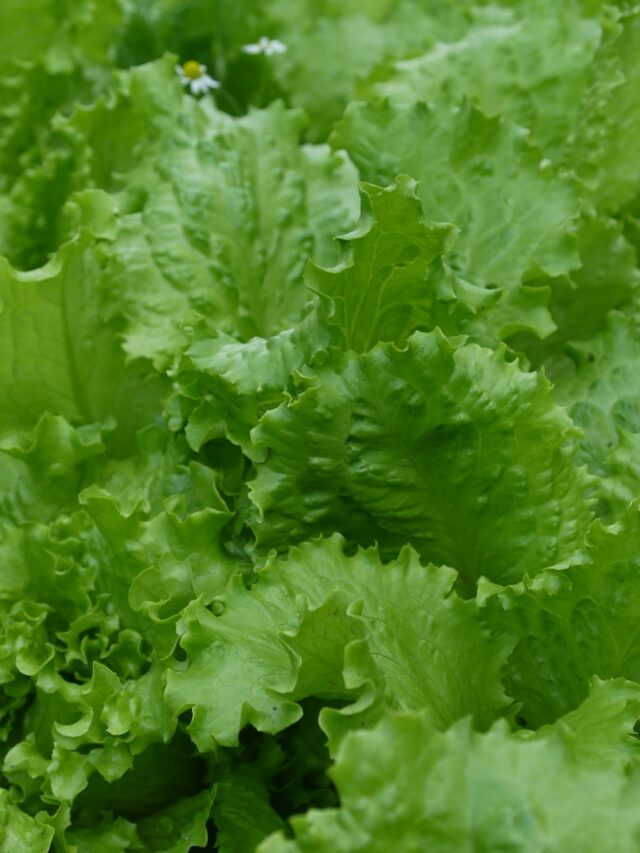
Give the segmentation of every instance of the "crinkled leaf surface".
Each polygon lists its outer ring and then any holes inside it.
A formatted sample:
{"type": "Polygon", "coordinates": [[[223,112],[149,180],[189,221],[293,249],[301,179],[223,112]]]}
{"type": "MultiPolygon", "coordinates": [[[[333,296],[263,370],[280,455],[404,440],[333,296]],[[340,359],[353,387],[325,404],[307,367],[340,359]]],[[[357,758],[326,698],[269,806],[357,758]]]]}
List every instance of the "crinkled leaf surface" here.
{"type": "Polygon", "coordinates": [[[364,220],[357,230],[346,236],[343,243],[351,249],[349,259],[330,270],[309,264],[305,277],[307,286],[331,300],[331,321],[340,329],[340,343],[343,348],[360,352],[367,351],[379,340],[403,342],[418,327],[432,328],[437,314],[435,303],[438,295],[436,283],[443,272],[438,262],[454,242],[457,233],[452,226],[423,222],[412,179],[400,178],[398,184],[382,189],[371,185],[363,187],[363,200],[369,205],[371,221],[364,220]]]}
{"type": "Polygon", "coordinates": [[[500,114],[531,130],[534,139],[553,160],[563,156],[567,146],[567,138],[578,118],[584,93],[591,81],[592,66],[603,36],[601,26],[596,19],[583,17],[577,4],[558,5],[544,0],[529,4],[509,4],[510,8],[489,7],[484,16],[459,39],[437,41],[425,54],[395,63],[388,80],[377,84],[376,92],[398,103],[438,100],[444,90],[449,97],[465,96],[474,99],[486,115],[500,114]]]}
{"type": "MultiPolygon", "coordinates": [[[[405,550],[397,560],[384,566],[373,549],[346,556],[343,541],[336,537],[295,548],[286,560],[269,560],[250,590],[236,583],[207,610],[198,601],[185,610],[179,629],[188,664],[168,674],[167,700],[177,713],[193,705],[192,737],[205,750],[215,743],[235,744],[241,726],[248,721],[261,730],[277,732],[298,718],[301,709],[293,702],[313,695],[345,700],[359,697],[363,712],[374,701],[400,708],[427,708],[436,726],[444,727],[461,716],[471,713],[479,725],[487,725],[506,700],[500,688],[500,671],[508,649],[481,629],[473,603],[459,599],[452,589],[455,573],[448,569],[421,565],[415,553],[405,550]],[[377,696],[361,694],[370,681],[377,696]]],[[[325,722],[331,736],[337,740],[349,721],[330,713],[325,722]]],[[[346,710],[358,725],[357,707],[346,710]]],[[[374,709],[364,719],[374,718],[380,713],[374,709]]]]}
{"type": "MultiPolygon", "coordinates": [[[[560,177],[543,162],[543,154],[529,143],[523,130],[499,117],[489,119],[468,103],[397,105],[387,102],[351,104],[333,132],[333,145],[346,149],[366,180],[385,185],[399,173],[406,173],[420,182],[418,191],[425,216],[436,221],[453,222],[461,231],[455,246],[455,270],[474,283],[504,290],[493,320],[496,335],[518,331],[508,316],[511,300],[521,301],[520,284],[540,270],[549,275],[560,275],[579,265],[573,231],[576,208],[575,190],[570,181],[560,177]]],[[[554,330],[549,315],[544,311],[547,295],[544,290],[536,289],[538,311],[531,312],[529,328],[542,337],[554,330]]]]}
{"type": "Polygon", "coordinates": [[[584,438],[581,444],[580,457],[594,474],[598,475],[597,486],[600,514],[610,520],[624,511],[629,501],[640,496],[639,440],[640,424],[640,388],[638,384],[637,360],[640,349],[640,335],[636,319],[613,311],[609,316],[606,329],[598,336],[586,341],[574,343],[570,348],[564,365],[559,362],[555,393],[557,400],[567,406],[573,419],[584,431],[584,438]]]}
{"type": "Polygon", "coordinates": [[[517,578],[525,572],[535,573],[578,550],[591,512],[585,496],[586,479],[575,463],[574,428],[563,411],[554,406],[548,385],[540,375],[523,373],[502,354],[471,345],[453,344],[439,333],[415,333],[403,349],[381,344],[365,355],[337,355],[322,372],[305,380],[297,397],[266,414],[253,432],[259,474],[251,483],[251,499],[256,509],[250,521],[260,548],[279,547],[317,532],[338,529],[357,542],[381,541],[388,553],[408,539],[427,559],[452,565],[469,585],[482,573],[492,578],[517,578]]]}
{"type": "Polygon", "coordinates": [[[638,560],[636,545],[639,525],[638,506],[634,501],[621,522],[614,527],[605,527],[598,521],[594,522],[587,539],[587,554],[584,560],[563,571],[550,571],[511,587],[495,589],[486,602],[488,623],[511,636],[517,643],[506,667],[506,683],[509,694],[522,704],[522,714],[527,724],[534,727],[551,722],[576,708],[586,697],[590,678],[594,674],[604,679],[622,677],[637,682],[640,662],[637,622],[637,592],[638,560]]]}
{"type": "Polygon", "coordinates": [[[637,435],[639,187],[638,10],[631,0],[553,0],[435,3],[424,0],[215,0],[5,0],[0,6],[0,700],[0,849],[63,853],[417,850],[632,851],[638,850],[638,456],[637,435]],[[200,62],[221,85],[200,94],[176,72],[201,74],[200,62]]]}
{"type": "Polygon", "coordinates": [[[479,849],[535,851],[543,849],[578,849],[595,852],[602,849],[635,850],[640,826],[634,805],[637,794],[637,778],[628,779],[612,770],[582,768],[556,738],[520,742],[501,724],[485,734],[474,733],[464,721],[442,734],[433,730],[423,716],[399,715],[386,718],[373,731],[350,734],[341,745],[333,772],[341,797],[341,809],[313,810],[292,820],[295,836],[291,841],[275,835],[260,846],[260,853],[293,853],[297,851],[385,851],[394,845],[406,851],[479,849]],[[567,798],[574,802],[577,795],[584,798],[584,809],[578,813],[566,810],[567,798]]]}

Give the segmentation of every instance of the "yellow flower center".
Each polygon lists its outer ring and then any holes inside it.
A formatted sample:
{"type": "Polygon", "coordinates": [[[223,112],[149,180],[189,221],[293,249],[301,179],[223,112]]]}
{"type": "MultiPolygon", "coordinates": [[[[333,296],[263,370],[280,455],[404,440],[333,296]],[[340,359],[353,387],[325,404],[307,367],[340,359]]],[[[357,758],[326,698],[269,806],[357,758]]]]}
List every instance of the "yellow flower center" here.
{"type": "Polygon", "coordinates": [[[198,61],[190,60],[183,64],[183,71],[186,77],[192,80],[195,80],[199,78],[203,75],[202,67],[198,61]]]}

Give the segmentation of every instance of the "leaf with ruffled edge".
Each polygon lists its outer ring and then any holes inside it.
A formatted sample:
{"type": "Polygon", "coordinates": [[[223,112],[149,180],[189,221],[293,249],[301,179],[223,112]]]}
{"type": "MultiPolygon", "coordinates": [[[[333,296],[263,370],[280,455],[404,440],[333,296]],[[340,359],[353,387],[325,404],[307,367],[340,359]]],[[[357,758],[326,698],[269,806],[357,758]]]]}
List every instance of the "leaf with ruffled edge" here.
{"type": "Polygon", "coordinates": [[[480,601],[485,604],[487,625],[517,643],[505,670],[505,686],[510,695],[522,704],[522,717],[531,728],[551,722],[575,709],[586,697],[591,677],[596,674],[600,679],[623,678],[640,683],[640,641],[637,622],[639,578],[637,543],[640,532],[640,509],[635,501],[620,524],[607,528],[598,521],[593,523],[587,538],[587,554],[582,560],[562,571],[548,571],[509,588],[483,583],[480,601]]]}
{"type": "Polygon", "coordinates": [[[345,556],[343,540],[337,536],[293,549],[286,560],[270,559],[249,591],[238,580],[207,609],[199,600],[185,608],[178,627],[187,660],[168,671],[166,699],[175,714],[191,708],[194,715],[188,731],[203,752],[219,744],[236,745],[239,732],[247,723],[262,731],[276,733],[296,721],[302,712],[297,702],[311,695],[350,704],[342,711],[323,711],[322,724],[334,745],[348,728],[369,724],[379,716],[383,706],[427,710],[436,725],[443,728],[467,713],[481,726],[487,726],[507,701],[500,686],[500,669],[509,649],[498,639],[488,636],[479,625],[474,604],[461,600],[452,590],[455,573],[449,569],[421,565],[416,553],[406,548],[397,560],[385,566],[374,549],[345,556]]]}
{"type": "Polygon", "coordinates": [[[431,102],[440,100],[444,92],[452,101],[465,97],[474,100],[487,116],[501,115],[530,130],[533,138],[547,156],[560,163],[566,155],[570,135],[578,119],[582,100],[591,81],[592,67],[603,36],[602,27],[597,19],[585,17],[579,4],[559,4],[552,0],[536,0],[535,4],[511,4],[510,8],[490,6],[476,16],[473,24],[460,39],[447,38],[437,42],[425,53],[394,63],[385,78],[372,88],[375,95],[389,98],[393,103],[413,104],[419,101],[431,102]]]}
{"type": "Polygon", "coordinates": [[[185,434],[191,446],[198,451],[206,442],[226,437],[251,452],[250,432],[263,413],[284,401],[294,372],[319,359],[332,347],[365,351],[380,341],[403,343],[416,328],[433,329],[436,325],[458,333],[495,300],[492,294],[458,279],[442,257],[452,246],[457,232],[453,226],[425,221],[412,178],[402,177],[388,188],[361,185],[363,211],[357,229],[340,238],[343,259],[331,269],[309,262],[305,271],[305,285],[320,296],[304,319],[294,327],[267,339],[255,338],[243,343],[219,332],[212,334],[203,323],[194,329],[190,346],[173,372],[179,392],[167,407],[172,428],[179,428],[186,420],[185,434]]]}
{"type": "MultiPolygon", "coordinates": [[[[345,253],[345,259],[334,268],[324,269],[312,263],[307,266],[305,278],[306,285],[322,296],[328,304],[329,321],[339,332],[335,343],[342,348],[364,353],[379,341],[391,341],[402,344],[415,329],[432,329],[441,319],[447,322],[441,283],[445,276],[441,259],[454,244],[458,230],[454,226],[429,222],[424,220],[414,181],[404,175],[386,189],[365,183],[361,187],[364,211],[357,229],[341,238],[345,253]]],[[[463,305],[462,314],[466,310],[471,314],[472,310],[463,305]]],[[[460,324],[449,319],[451,326],[460,324]]]]}
{"type": "MultiPolygon", "coordinates": [[[[535,733],[535,739],[560,736],[582,765],[596,769],[607,767],[618,767],[625,771],[635,768],[640,760],[640,743],[636,736],[635,727],[640,715],[640,685],[623,679],[601,680],[595,675],[591,680],[589,693],[581,705],[552,724],[540,727],[535,733]]],[[[533,733],[519,732],[528,736],[533,733]]]]}
{"type": "Polygon", "coordinates": [[[250,496],[256,510],[248,517],[260,550],[279,548],[321,532],[341,531],[349,540],[365,544],[378,540],[385,554],[392,555],[408,540],[426,559],[454,567],[461,574],[461,585],[471,590],[478,576],[519,580],[525,572],[535,573],[578,552],[592,514],[584,492],[590,480],[575,463],[577,431],[562,409],[554,404],[548,382],[542,375],[528,374],[505,360],[505,353],[449,341],[439,332],[415,333],[403,349],[381,344],[366,354],[335,354],[315,376],[300,377],[296,398],[266,413],[252,434],[257,475],[250,483],[250,496]]]}
{"type": "Polygon", "coordinates": [[[640,355],[640,327],[634,317],[611,311],[605,331],[589,340],[574,342],[566,348],[566,357],[551,364],[551,377],[555,384],[554,395],[584,432],[584,437],[580,444],[579,457],[597,477],[593,488],[599,499],[598,512],[609,521],[620,517],[630,501],[640,495],[640,385],[637,366],[640,355]]]}
{"type": "Polygon", "coordinates": [[[125,74],[113,103],[99,103],[69,119],[90,142],[105,126],[119,152],[116,117],[124,113],[126,141],[137,128],[137,157],[114,179],[115,165],[105,155],[93,167],[100,185],[114,193],[118,209],[116,234],[103,253],[103,294],[105,315],[122,323],[123,347],[130,356],[148,358],[165,369],[189,341],[189,328],[198,316],[205,317],[210,328],[246,341],[257,335],[269,337],[297,322],[310,295],[301,281],[305,262],[312,257],[329,264],[337,257],[333,237],[353,227],[358,215],[357,172],[344,153],[332,151],[328,146],[306,146],[299,143],[305,120],[301,112],[288,110],[279,102],[235,120],[204,101],[178,96],[174,70],[164,61],[125,74]],[[146,118],[163,92],[173,108],[169,122],[164,104],[155,119],[146,118]],[[141,113],[142,128],[128,126],[141,113]],[[137,283],[134,290],[129,286],[133,276],[137,283]]]}
{"type": "Polygon", "coordinates": [[[570,180],[561,178],[540,166],[544,155],[527,140],[525,131],[500,118],[488,118],[469,104],[440,103],[431,107],[421,103],[409,107],[382,102],[350,105],[330,138],[336,148],[345,148],[360,170],[363,179],[384,186],[399,174],[407,174],[419,181],[418,193],[427,219],[455,224],[461,231],[449,262],[457,273],[474,284],[502,290],[502,296],[488,316],[479,322],[475,335],[494,340],[526,328],[543,338],[555,329],[546,307],[549,291],[539,286],[529,287],[526,281],[540,275],[557,276],[579,266],[574,231],[578,211],[576,190],[570,180]],[[529,309],[523,313],[521,307],[525,298],[529,309]]]}
{"type": "Polygon", "coordinates": [[[635,807],[640,788],[637,777],[630,778],[615,768],[584,768],[559,738],[551,737],[536,741],[524,741],[512,736],[503,722],[484,734],[474,733],[466,720],[455,725],[444,733],[436,732],[423,714],[388,715],[373,731],[352,733],[343,741],[331,772],[340,794],[340,809],[313,810],[290,820],[295,838],[288,840],[281,834],[273,836],[258,847],[259,853],[384,853],[391,849],[420,853],[426,849],[452,853],[467,849],[512,850],[535,853],[541,850],[578,850],[590,853],[612,850],[634,853],[640,834],[640,818],[635,807]],[[569,802],[581,807],[566,809],[569,802]]]}

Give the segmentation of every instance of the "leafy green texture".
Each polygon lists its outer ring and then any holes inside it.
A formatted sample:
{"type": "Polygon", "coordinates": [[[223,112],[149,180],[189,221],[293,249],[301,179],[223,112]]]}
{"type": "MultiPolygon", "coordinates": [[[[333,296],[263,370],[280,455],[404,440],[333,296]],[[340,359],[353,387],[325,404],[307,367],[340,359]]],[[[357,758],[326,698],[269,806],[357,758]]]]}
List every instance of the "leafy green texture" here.
{"type": "Polygon", "coordinates": [[[108,251],[107,274],[112,277],[115,298],[123,307],[128,320],[124,343],[129,354],[151,357],[166,351],[179,319],[187,320],[194,308],[205,314],[216,328],[246,339],[258,334],[268,336],[297,320],[307,295],[299,282],[305,260],[317,250],[318,259],[331,258],[330,237],[350,227],[358,206],[353,170],[344,158],[329,151],[297,147],[301,118],[275,105],[269,112],[255,113],[226,130],[223,123],[212,139],[209,129],[216,116],[199,116],[204,137],[201,141],[190,131],[171,141],[152,166],[148,161],[130,179],[126,193],[138,195],[137,207],[120,220],[118,237],[108,251]],[[137,272],[141,290],[134,300],[126,293],[130,274],[137,272]],[[337,189],[335,197],[315,191],[321,175],[337,189]],[[149,329],[148,314],[155,315],[154,329],[149,329]],[[186,279],[192,284],[186,294],[182,283],[186,279]],[[145,186],[155,187],[150,195],[145,186]],[[298,169],[290,168],[297,159],[298,169]]]}
{"type": "Polygon", "coordinates": [[[529,144],[522,130],[500,118],[487,118],[473,106],[445,103],[433,108],[421,103],[411,106],[386,103],[352,104],[332,135],[333,145],[346,148],[366,180],[381,184],[389,183],[399,172],[408,174],[420,181],[418,191],[424,214],[432,220],[452,222],[460,228],[452,266],[464,277],[480,285],[504,290],[489,324],[494,335],[505,336],[526,327],[542,337],[554,329],[546,307],[548,293],[543,289],[526,287],[526,278],[532,279],[541,271],[549,275],[560,275],[579,265],[573,231],[576,203],[573,186],[544,165],[542,152],[529,144]]]}
{"type": "Polygon", "coordinates": [[[10,853],[157,853],[285,851],[636,851],[640,846],[638,810],[640,483],[639,290],[640,212],[640,12],[633,0],[269,0],[4,0],[0,4],[0,714],[0,850],[10,853]]]}
{"type": "Polygon", "coordinates": [[[639,48],[640,44],[640,10],[635,6],[616,15],[617,23],[604,46],[599,68],[587,102],[587,116],[576,142],[577,156],[583,160],[585,173],[594,191],[595,202],[606,212],[615,212],[637,196],[637,186],[640,175],[640,161],[636,147],[633,143],[640,127],[640,110],[636,97],[637,87],[640,76],[639,48]]]}
{"type": "Polygon", "coordinates": [[[511,8],[489,7],[483,17],[459,39],[438,41],[425,54],[396,63],[388,80],[377,84],[375,92],[398,103],[436,100],[445,92],[449,96],[473,98],[487,115],[500,114],[531,130],[533,136],[548,156],[561,157],[566,149],[567,139],[580,114],[581,98],[591,79],[592,67],[603,34],[598,20],[582,18],[578,4],[559,5],[544,1],[530,4],[526,15],[517,3],[511,8]],[[536,26],[531,26],[530,14],[537,15],[536,26]]]}
{"type": "Polygon", "coordinates": [[[609,529],[596,521],[588,535],[586,560],[562,572],[551,571],[512,587],[497,589],[487,602],[489,624],[498,625],[517,642],[506,669],[506,681],[509,694],[522,702],[522,714],[527,723],[534,726],[550,722],[574,709],[586,696],[590,677],[594,674],[602,678],[623,677],[637,682],[639,662],[636,617],[637,612],[636,589],[638,566],[636,546],[639,522],[638,505],[634,501],[618,526],[609,529]]]}
{"type": "Polygon", "coordinates": [[[551,725],[541,727],[535,734],[538,739],[560,735],[582,764],[598,769],[607,766],[619,766],[624,769],[635,768],[640,757],[640,750],[634,729],[640,711],[638,685],[621,679],[602,681],[595,676],[592,680],[590,693],[581,705],[551,725]]]}
{"type": "Polygon", "coordinates": [[[216,791],[217,797],[214,815],[218,831],[217,843],[221,853],[253,853],[259,843],[268,835],[285,827],[284,823],[268,802],[268,789],[263,785],[249,778],[237,776],[219,784],[216,791]]]}
{"type": "Polygon", "coordinates": [[[267,413],[253,433],[259,467],[249,495],[259,512],[251,522],[259,547],[268,548],[321,531],[340,529],[352,540],[365,543],[377,539],[392,549],[407,539],[428,559],[455,567],[469,586],[480,575],[513,579],[568,557],[578,548],[590,514],[584,491],[587,481],[574,466],[573,426],[562,411],[554,406],[546,380],[506,362],[502,353],[454,344],[437,333],[414,333],[404,349],[382,344],[363,356],[348,354],[337,358],[316,377],[305,378],[295,399],[267,413]]]}
{"type": "Polygon", "coordinates": [[[30,273],[16,272],[3,258],[0,264],[0,296],[3,306],[0,322],[0,349],[2,365],[0,369],[0,389],[7,404],[0,419],[3,426],[33,424],[44,410],[74,420],[90,422],[115,414],[123,430],[133,430],[146,424],[162,398],[163,378],[149,374],[143,363],[127,362],[117,341],[117,327],[105,321],[97,291],[102,268],[93,241],[109,235],[114,224],[109,199],[101,193],[87,190],[72,202],[85,212],[88,222],[48,265],[30,273]]]}
{"type": "Polygon", "coordinates": [[[350,250],[348,259],[332,269],[324,269],[310,264],[304,279],[310,288],[328,298],[331,304],[332,321],[340,330],[339,343],[345,349],[365,352],[380,340],[403,342],[417,328],[434,326],[438,311],[436,300],[441,294],[437,286],[445,278],[440,258],[453,244],[457,231],[451,226],[423,222],[414,182],[409,179],[400,179],[397,185],[385,189],[364,185],[362,198],[370,207],[371,223],[365,217],[358,229],[345,237],[343,242],[350,250]]]}
{"type": "Polygon", "coordinates": [[[274,72],[283,89],[289,92],[292,102],[305,108],[312,120],[312,134],[324,137],[330,130],[333,121],[339,119],[347,103],[353,96],[359,82],[366,78],[378,64],[393,56],[427,44],[433,39],[427,27],[422,30],[416,29],[410,3],[403,2],[396,4],[371,4],[371,9],[362,10],[363,4],[352,4],[338,14],[316,17],[317,13],[315,7],[297,26],[289,20],[291,4],[279,4],[286,16],[283,22],[283,31],[290,49],[276,66],[274,72]],[[384,16],[386,26],[381,27],[375,19],[384,16]]]}
{"type": "Polygon", "coordinates": [[[118,4],[113,0],[102,0],[92,3],[82,0],[75,2],[52,0],[29,0],[25,3],[14,0],[6,0],[0,13],[0,28],[2,32],[0,47],[6,62],[21,60],[41,60],[53,71],[66,71],[74,62],[90,60],[96,64],[106,62],[109,46],[120,18],[118,4]]]}
{"type": "MultiPolygon", "coordinates": [[[[452,590],[455,574],[449,569],[422,566],[415,553],[406,549],[396,562],[383,566],[373,548],[347,558],[339,537],[293,550],[285,561],[269,560],[249,592],[238,582],[208,610],[197,601],[185,611],[179,629],[189,665],[169,674],[167,699],[177,712],[195,704],[190,732],[202,749],[211,748],[210,738],[222,744],[235,744],[241,726],[249,720],[258,730],[276,732],[299,717],[300,709],[293,701],[320,694],[326,699],[359,699],[345,714],[370,720],[379,714],[379,709],[368,710],[373,702],[403,708],[429,708],[433,721],[441,728],[468,712],[483,726],[506,700],[499,686],[499,673],[507,651],[480,628],[474,604],[460,600],[452,590]]],[[[337,733],[349,721],[334,713],[327,715],[326,726],[337,733]]]]}
{"type": "Polygon", "coordinates": [[[618,516],[632,499],[640,494],[639,446],[637,435],[640,430],[640,388],[637,381],[637,359],[640,348],[640,334],[635,319],[612,311],[605,331],[590,340],[573,344],[567,356],[567,365],[558,364],[558,376],[555,393],[558,401],[568,406],[573,419],[584,431],[585,437],[581,444],[580,456],[594,474],[598,474],[597,489],[600,514],[610,519],[618,516]]]}
{"type": "Polygon", "coordinates": [[[558,371],[554,361],[562,358],[567,345],[575,341],[582,341],[605,329],[608,312],[637,300],[638,284],[637,254],[624,234],[621,222],[607,217],[585,217],[580,224],[578,238],[581,266],[569,275],[559,277],[553,281],[549,306],[556,328],[555,332],[542,341],[530,334],[517,334],[509,340],[514,348],[523,350],[537,366],[544,364],[552,375],[558,371]]]}
{"type": "Polygon", "coordinates": [[[378,183],[388,182],[395,172],[405,171],[420,180],[420,198],[426,215],[440,221],[454,221],[461,229],[458,250],[458,265],[473,279],[496,285],[514,284],[535,265],[551,274],[563,271],[575,263],[574,247],[566,233],[573,216],[572,189],[562,181],[551,181],[540,167],[538,152],[524,143],[522,133],[506,122],[490,119],[469,105],[448,107],[437,111],[422,105],[407,107],[383,103],[379,105],[353,105],[338,126],[333,138],[334,144],[347,148],[363,175],[378,183]],[[375,155],[384,150],[383,159],[375,155]],[[530,204],[532,196],[538,203],[530,204]]]}
{"type": "Polygon", "coordinates": [[[281,403],[293,372],[313,362],[332,347],[365,352],[380,340],[403,343],[416,328],[432,329],[436,325],[453,330],[466,327],[493,301],[491,295],[457,278],[444,257],[456,238],[454,227],[424,221],[415,192],[415,181],[403,177],[388,188],[361,185],[363,208],[358,228],[339,239],[343,247],[341,262],[330,268],[308,263],[304,278],[307,288],[319,296],[296,326],[268,339],[256,338],[244,343],[221,333],[212,334],[205,326],[196,328],[176,374],[181,399],[173,400],[170,408],[178,424],[187,421],[186,436],[196,450],[206,441],[224,436],[248,449],[251,445],[250,432],[264,411],[281,403]]]}
{"type": "Polygon", "coordinates": [[[135,70],[121,78],[118,94],[111,102],[101,101],[72,117],[73,126],[93,148],[88,164],[95,181],[114,194],[115,219],[111,236],[101,252],[103,311],[121,326],[126,353],[166,364],[186,340],[181,325],[193,322],[196,311],[206,316],[212,327],[247,339],[257,334],[268,336],[296,320],[307,298],[299,282],[305,261],[312,255],[321,262],[331,262],[336,256],[333,237],[350,228],[357,217],[358,200],[355,170],[343,155],[322,147],[300,147],[299,136],[305,118],[277,104],[233,122],[207,104],[181,98],[172,66],[168,62],[135,70]],[[138,281],[135,295],[128,290],[131,275],[138,281]]]}
{"type": "Polygon", "coordinates": [[[333,773],[341,798],[340,810],[313,811],[292,821],[296,838],[289,841],[275,835],[259,847],[260,853],[307,851],[385,851],[393,844],[406,851],[480,849],[508,849],[532,851],[543,849],[635,850],[640,826],[634,803],[637,792],[637,779],[629,780],[609,770],[581,768],[555,738],[531,742],[515,740],[501,724],[484,735],[474,734],[466,723],[458,724],[444,734],[438,733],[419,715],[389,716],[373,731],[349,735],[339,751],[333,773]],[[584,798],[584,812],[566,812],[567,797],[575,803],[578,790],[584,798]],[[503,818],[508,807],[509,820],[503,818]]]}
{"type": "Polygon", "coordinates": [[[26,814],[10,801],[6,791],[2,791],[2,796],[0,800],[0,819],[2,827],[2,835],[0,839],[3,849],[7,851],[18,849],[32,850],[36,853],[47,853],[53,835],[52,831],[39,816],[35,819],[26,814]]]}

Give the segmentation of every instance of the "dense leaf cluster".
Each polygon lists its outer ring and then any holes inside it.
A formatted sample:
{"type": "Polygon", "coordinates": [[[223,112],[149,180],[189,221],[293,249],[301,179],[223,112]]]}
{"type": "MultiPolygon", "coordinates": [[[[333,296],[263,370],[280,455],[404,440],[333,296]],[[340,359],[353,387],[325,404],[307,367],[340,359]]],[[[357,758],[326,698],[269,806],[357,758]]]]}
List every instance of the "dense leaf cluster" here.
{"type": "Polygon", "coordinates": [[[640,363],[640,6],[595,0],[3,0],[0,4],[0,812],[0,849],[16,853],[182,853],[201,848],[229,853],[355,853],[484,850],[634,853],[640,848],[640,363]],[[203,63],[222,86],[198,98],[183,88],[174,66],[189,60],[203,63]],[[242,50],[267,35],[288,49],[271,57],[242,50]]]}

